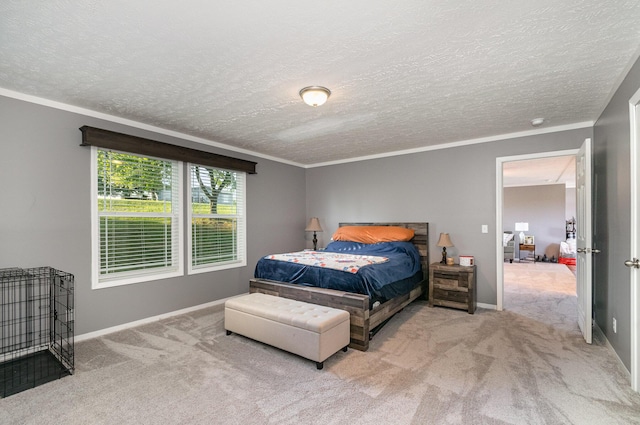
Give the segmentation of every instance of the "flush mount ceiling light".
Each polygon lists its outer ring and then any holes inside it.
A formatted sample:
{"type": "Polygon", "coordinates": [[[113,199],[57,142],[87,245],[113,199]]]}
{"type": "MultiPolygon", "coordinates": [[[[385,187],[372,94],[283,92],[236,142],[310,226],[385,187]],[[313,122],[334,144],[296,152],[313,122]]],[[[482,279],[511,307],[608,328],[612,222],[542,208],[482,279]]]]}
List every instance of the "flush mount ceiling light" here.
{"type": "Polygon", "coordinates": [[[541,126],[544,122],[544,118],[534,118],[536,119],[531,120],[531,125],[535,127],[541,126]]]}
{"type": "Polygon", "coordinates": [[[322,105],[326,102],[331,93],[329,89],[319,86],[309,86],[301,89],[299,93],[304,102],[309,105],[314,107],[322,105]]]}

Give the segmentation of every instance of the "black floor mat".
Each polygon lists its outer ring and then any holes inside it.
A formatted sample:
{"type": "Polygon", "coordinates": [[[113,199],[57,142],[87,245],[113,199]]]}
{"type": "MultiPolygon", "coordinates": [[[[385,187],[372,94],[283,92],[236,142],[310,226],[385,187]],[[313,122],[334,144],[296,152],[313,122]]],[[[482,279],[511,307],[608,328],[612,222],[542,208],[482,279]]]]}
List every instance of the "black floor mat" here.
{"type": "Polygon", "coordinates": [[[47,350],[45,350],[9,361],[0,364],[0,397],[6,397],[37,386],[63,377],[71,374],[69,370],[63,366],[57,358],[47,350]]]}

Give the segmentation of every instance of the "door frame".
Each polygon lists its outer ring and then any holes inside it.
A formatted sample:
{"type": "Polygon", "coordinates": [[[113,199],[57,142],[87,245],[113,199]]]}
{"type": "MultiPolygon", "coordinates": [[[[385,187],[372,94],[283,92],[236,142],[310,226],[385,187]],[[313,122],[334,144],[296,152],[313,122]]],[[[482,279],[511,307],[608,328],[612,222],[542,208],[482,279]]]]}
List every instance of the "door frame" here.
{"type": "Polygon", "coordinates": [[[572,155],[576,157],[580,149],[573,149],[569,150],[542,152],[496,158],[496,255],[496,272],[497,276],[496,291],[496,310],[503,311],[504,295],[504,272],[503,265],[504,261],[503,246],[503,164],[507,162],[547,158],[572,155]]]}
{"type": "MultiPolygon", "coordinates": [[[[630,135],[630,240],[630,259],[640,258],[640,226],[638,222],[640,218],[640,182],[638,184],[640,161],[640,89],[629,99],[630,135]]],[[[640,392],[640,269],[630,269],[630,296],[631,302],[630,319],[630,346],[631,350],[630,359],[631,386],[634,391],[640,392]]]]}

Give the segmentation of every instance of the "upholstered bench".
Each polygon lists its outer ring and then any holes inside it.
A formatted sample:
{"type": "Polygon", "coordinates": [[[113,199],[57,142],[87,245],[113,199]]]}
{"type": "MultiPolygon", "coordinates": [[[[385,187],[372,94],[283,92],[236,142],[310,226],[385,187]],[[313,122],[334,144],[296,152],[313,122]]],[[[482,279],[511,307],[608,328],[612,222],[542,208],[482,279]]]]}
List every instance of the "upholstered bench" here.
{"type": "Polygon", "coordinates": [[[225,305],[225,327],[227,334],[236,333],[298,355],[316,362],[317,368],[322,369],[325,360],[341,349],[345,352],[350,341],[350,316],[347,311],[259,293],[254,293],[226,300],[225,305]]]}

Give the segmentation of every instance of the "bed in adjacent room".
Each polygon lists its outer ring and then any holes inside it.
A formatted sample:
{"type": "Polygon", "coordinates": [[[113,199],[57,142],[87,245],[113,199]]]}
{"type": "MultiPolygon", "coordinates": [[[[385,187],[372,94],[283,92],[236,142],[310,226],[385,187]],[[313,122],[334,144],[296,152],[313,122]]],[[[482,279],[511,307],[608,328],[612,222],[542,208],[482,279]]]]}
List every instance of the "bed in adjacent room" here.
{"type": "Polygon", "coordinates": [[[576,240],[575,238],[569,238],[565,241],[561,241],[560,245],[558,263],[563,264],[570,266],[576,266],[576,257],[577,253],[576,240]]]}
{"type": "Polygon", "coordinates": [[[259,292],[342,309],[349,311],[351,318],[351,347],[364,351],[368,349],[371,334],[397,312],[426,292],[429,260],[428,251],[428,223],[342,223],[325,250],[266,255],[256,265],[255,278],[250,281],[250,292],[259,292]]]}

